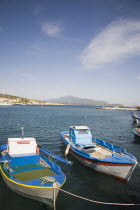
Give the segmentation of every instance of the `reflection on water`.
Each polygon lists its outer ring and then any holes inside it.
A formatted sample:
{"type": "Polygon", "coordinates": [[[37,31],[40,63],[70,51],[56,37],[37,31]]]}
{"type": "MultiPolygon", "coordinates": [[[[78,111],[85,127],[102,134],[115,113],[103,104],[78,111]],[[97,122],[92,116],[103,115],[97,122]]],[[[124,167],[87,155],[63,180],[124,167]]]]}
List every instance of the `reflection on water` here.
{"type": "MultiPolygon", "coordinates": [[[[8,137],[17,137],[21,136],[21,127],[24,127],[24,132],[26,137],[35,137],[39,143],[56,154],[64,158],[65,147],[60,138],[60,132],[68,130],[70,125],[85,125],[87,117],[87,123],[94,137],[104,140],[122,147],[126,148],[127,152],[131,153],[136,156],[140,163],[140,141],[136,143],[134,136],[131,132],[132,126],[133,126],[130,113],[129,111],[121,111],[117,110],[115,111],[109,110],[95,109],[95,107],[69,106],[44,106],[43,108],[40,106],[11,106],[9,107],[0,107],[0,140],[1,144],[6,143],[8,137]]],[[[63,171],[66,175],[67,179],[63,189],[78,195],[85,197],[89,199],[107,202],[130,203],[140,203],[140,167],[137,166],[128,184],[121,183],[109,176],[97,172],[83,166],[69,154],[67,159],[73,161],[73,165],[69,166],[58,162],[61,166],[63,171]]],[[[0,177],[0,205],[1,209],[12,210],[12,209],[41,210],[48,209],[46,206],[36,201],[20,196],[7,188],[0,177]]],[[[56,210],[76,210],[109,209],[117,210],[122,209],[139,209],[138,206],[129,207],[119,206],[112,206],[90,203],[60,192],[56,204],[56,210]]]]}

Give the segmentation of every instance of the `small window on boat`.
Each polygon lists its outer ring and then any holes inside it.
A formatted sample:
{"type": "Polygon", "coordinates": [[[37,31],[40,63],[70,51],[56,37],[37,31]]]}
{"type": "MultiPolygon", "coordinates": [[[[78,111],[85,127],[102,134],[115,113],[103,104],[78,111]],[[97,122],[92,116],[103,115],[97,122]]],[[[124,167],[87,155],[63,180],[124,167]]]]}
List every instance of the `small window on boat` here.
{"type": "Polygon", "coordinates": [[[80,130],[79,129],[78,134],[88,134],[88,131],[86,130],[80,130]]]}

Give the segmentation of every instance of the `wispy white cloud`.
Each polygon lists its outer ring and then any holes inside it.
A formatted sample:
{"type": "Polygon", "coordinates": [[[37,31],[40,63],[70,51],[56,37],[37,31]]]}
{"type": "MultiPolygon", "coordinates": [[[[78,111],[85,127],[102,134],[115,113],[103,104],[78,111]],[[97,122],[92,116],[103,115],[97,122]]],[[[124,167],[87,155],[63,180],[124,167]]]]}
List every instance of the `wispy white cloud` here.
{"type": "Polygon", "coordinates": [[[137,79],[140,80],[140,76],[137,76],[137,79]]]}
{"type": "Polygon", "coordinates": [[[42,32],[43,32],[49,36],[54,37],[55,37],[59,36],[62,30],[61,26],[60,25],[60,24],[52,22],[45,22],[41,24],[41,28],[42,32]]]}
{"type": "Polygon", "coordinates": [[[140,54],[140,21],[124,20],[118,20],[120,21],[115,21],[110,24],[106,27],[95,37],[83,51],[80,56],[80,60],[85,69],[94,69],[103,67],[106,64],[114,63],[115,62],[119,62],[131,56],[135,56],[140,54]]]}

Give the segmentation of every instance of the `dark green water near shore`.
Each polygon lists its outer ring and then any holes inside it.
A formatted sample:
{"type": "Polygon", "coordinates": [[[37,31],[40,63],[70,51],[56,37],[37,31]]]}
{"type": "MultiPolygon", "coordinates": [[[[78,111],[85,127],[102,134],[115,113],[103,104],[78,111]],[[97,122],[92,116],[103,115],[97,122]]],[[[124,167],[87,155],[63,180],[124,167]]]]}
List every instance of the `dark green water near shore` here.
{"type": "MultiPolygon", "coordinates": [[[[97,109],[94,107],[72,106],[22,106],[0,106],[0,144],[5,144],[8,137],[17,137],[21,136],[21,127],[24,127],[26,137],[35,137],[38,142],[54,153],[64,158],[65,147],[60,137],[60,132],[68,130],[70,125],[85,125],[86,121],[85,116],[87,116],[87,123],[91,130],[93,136],[99,139],[105,140],[116,145],[126,148],[127,152],[131,153],[137,157],[138,162],[140,162],[140,141],[136,141],[131,131],[133,126],[130,114],[130,111],[112,110],[105,110],[97,109]]],[[[66,176],[67,180],[63,187],[63,189],[72,193],[91,199],[105,202],[124,203],[140,203],[140,166],[136,167],[129,182],[127,184],[123,184],[111,177],[94,171],[82,165],[70,155],[68,155],[68,159],[73,161],[73,165],[69,166],[59,162],[57,162],[61,167],[66,176]]],[[[21,196],[15,193],[5,186],[1,177],[0,178],[0,210],[11,210],[15,209],[26,210],[46,210],[49,208],[38,202],[21,196]]],[[[106,209],[111,209],[115,210],[124,209],[140,209],[140,206],[113,206],[90,203],[63,193],[65,192],[60,192],[56,204],[56,210],[88,210],[97,209],[101,210],[106,209]]]]}

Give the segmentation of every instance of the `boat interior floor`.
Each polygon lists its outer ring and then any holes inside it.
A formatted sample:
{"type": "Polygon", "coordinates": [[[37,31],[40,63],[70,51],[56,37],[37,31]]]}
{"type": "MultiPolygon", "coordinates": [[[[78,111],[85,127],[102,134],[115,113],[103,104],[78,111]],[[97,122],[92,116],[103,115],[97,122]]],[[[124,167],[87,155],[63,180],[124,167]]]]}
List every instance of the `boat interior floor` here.
{"type": "Polygon", "coordinates": [[[82,151],[86,153],[90,154],[90,156],[96,158],[101,159],[112,156],[112,154],[111,150],[109,150],[102,148],[98,146],[99,147],[92,147],[94,148],[90,147],[89,149],[83,148],[82,151]]]}
{"type": "Polygon", "coordinates": [[[31,180],[37,179],[45,176],[53,176],[58,175],[52,171],[48,168],[42,168],[44,169],[33,170],[29,170],[21,172],[14,173],[12,174],[14,178],[18,180],[23,182],[27,182],[31,180]]]}
{"type": "Polygon", "coordinates": [[[103,149],[99,147],[99,149],[98,150],[94,150],[94,152],[90,153],[91,157],[97,158],[100,159],[106,158],[112,156],[112,152],[105,149],[103,149]]]}

